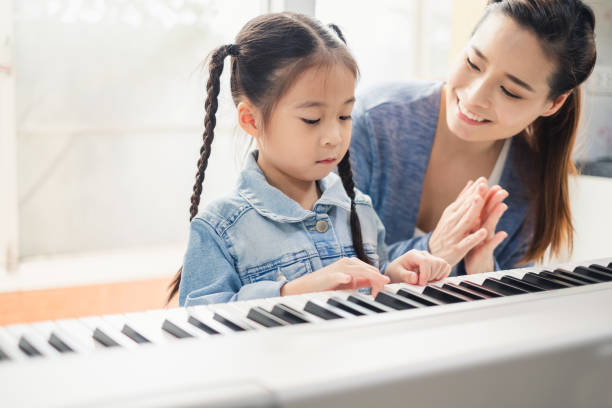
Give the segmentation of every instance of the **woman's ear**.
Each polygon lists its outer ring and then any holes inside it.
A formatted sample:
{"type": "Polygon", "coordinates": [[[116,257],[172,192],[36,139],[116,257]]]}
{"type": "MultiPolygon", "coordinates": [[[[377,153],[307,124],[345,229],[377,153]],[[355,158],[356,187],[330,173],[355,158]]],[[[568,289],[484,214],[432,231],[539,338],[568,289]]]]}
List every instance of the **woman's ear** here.
{"type": "Polygon", "coordinates": [[[545,116],[545,117],[554,115],[563,105],[565,102],[567,98],[572,91],[569,91],[557,97],[553,102],[548,102],[549,104],[548,108],[539,116],[545,116]]]}
{"type": "Polygon", "coordinates": [[[259,135],[258,116],[258,110],[248,101],[240,101],[237,107],[238,115],[238,121],[241,128],[248,134],[257,139],[259,135]]]}

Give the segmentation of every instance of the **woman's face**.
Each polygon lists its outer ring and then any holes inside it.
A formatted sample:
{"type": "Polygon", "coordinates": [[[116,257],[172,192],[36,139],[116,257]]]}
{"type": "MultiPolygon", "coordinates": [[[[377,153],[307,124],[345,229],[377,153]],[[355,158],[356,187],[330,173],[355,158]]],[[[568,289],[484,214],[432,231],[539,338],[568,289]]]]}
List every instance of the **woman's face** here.
{"type": "Polygon", "coordinates": [[[548,79],[555,69],[555,63],[543,53],[539,40],[533,33],[522,28],[510,18],[498,13],[492,13],[484,20],[455,62],[445,88],[446,95],[446,123],[453,134],[466,141],[489,141],[508,138],[518,134],[537,118],[555,113],[564,101],[566,97],[561,97],[554,101],[548,99],[550,89],[548,83],[548,79]]]}

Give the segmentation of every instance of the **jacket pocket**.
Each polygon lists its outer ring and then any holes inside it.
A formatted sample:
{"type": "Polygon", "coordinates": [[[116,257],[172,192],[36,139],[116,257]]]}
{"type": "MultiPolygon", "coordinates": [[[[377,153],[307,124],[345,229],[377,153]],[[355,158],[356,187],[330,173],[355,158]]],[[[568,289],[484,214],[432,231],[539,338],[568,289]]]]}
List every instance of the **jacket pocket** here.
{"type": "Polygon", "coordinates": [[[260,265],[248,267],[243,278],[243,283],[247,284],[265,280],[292,280],[300,277],[308,273],[312,272],[312,266],[310,261],[310,257],[304,250],[297,253],[284,255],[280,257],[260,265]]]}

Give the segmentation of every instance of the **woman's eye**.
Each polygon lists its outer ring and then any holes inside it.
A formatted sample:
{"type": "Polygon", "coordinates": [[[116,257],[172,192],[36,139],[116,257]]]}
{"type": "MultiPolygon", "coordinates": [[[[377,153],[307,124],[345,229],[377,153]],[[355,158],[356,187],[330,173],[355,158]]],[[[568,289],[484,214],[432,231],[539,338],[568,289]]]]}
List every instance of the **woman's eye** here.
{"type": "Polygon", "coordinates": [[[313,125],[317,124],[320,120],[321,119],[313,119],[301,118],[303,122],[307,123],[305,124],[313,125]]]}
{"type": "Polygon", "coordinates": [[[512,98],[519,99],[521,99],[521,97],[512,93],[508,91],[505,87],[501,86],[502,91],[508,96],[512,98]]]}
{"type": "Polygon", "coordinates": [[[481,71],[480,70],[475,64],[474,65],[468,56],[467,58],[467,62],[469,66],[473,69],[477,71],[481,71]]]}
{"type": "Polygon", "coordinates": [[[338,117],[340,118],[340,120],[344,121],[353,119],[352,118],[352,116],[351,115],[345,115],[347,116],[342,116],[338,117]]]}

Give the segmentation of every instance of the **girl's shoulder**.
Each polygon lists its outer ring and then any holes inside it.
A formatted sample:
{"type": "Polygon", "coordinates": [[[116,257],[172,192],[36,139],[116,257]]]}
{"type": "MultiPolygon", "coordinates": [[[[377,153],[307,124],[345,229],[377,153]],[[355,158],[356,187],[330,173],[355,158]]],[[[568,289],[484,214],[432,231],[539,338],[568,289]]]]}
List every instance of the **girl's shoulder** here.
{"type": "Polygon", "coordinates": [[[215,199],[210,202],[200,210],[194,219],[207,224],[221,235],[230,227],[236,223],[241,217],[241,216],[253,208],[236,190],[230,193],[215,199]]]}
{"type": "Polygon", "coordinates": [[[358,94],[356,110],[364,112],[383,109],[391,107],[392,108],[424,105],[433,107],[437,107],[439,103],[443,82],[437,81],[415,80],[408,81],[381,83],[367,88],[358,94]]]}

